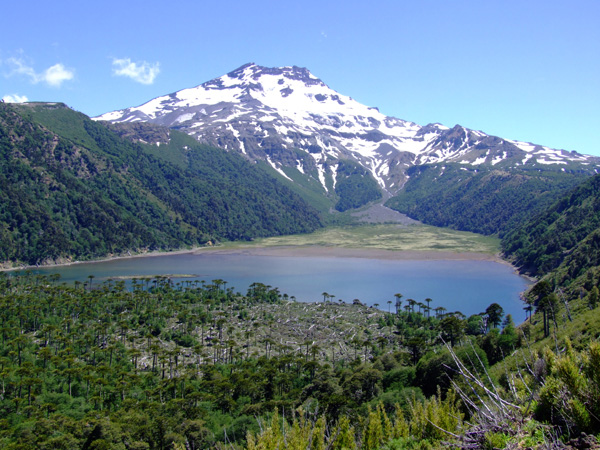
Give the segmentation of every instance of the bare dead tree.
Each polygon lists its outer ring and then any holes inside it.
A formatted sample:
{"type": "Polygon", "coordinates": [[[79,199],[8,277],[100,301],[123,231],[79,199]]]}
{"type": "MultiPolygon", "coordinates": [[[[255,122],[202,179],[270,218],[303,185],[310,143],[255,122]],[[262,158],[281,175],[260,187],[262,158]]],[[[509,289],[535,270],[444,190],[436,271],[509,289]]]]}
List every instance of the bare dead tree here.
{"type": "MultiPolygon", "coordinates": [[[[476,361],[469,360],[470,367],[458,357],[451,346],[445,344],[455,364],[454,370],[461,377],[452,379],[451,385],[471,414],[471,420],[464,422],[465,430],[457,435],[450,433],[457,440],[452,444],[464,449],[478,449],[484,447],[489,433],[504,433],[508,435],[516,435],[522,428],[528,420],[527,412],[533,398],[533,393],[528,387],[526,396],[519,395],[515,383],[515,378],[519,378],[526,385],[523,375],[519,369],[516,376],[507,376],[508,388],[506,392],[498,388],[477,353],[473,351],[476,361]],[[527,404],[526,408],[522,409],[523,404],[527,404]]],[[[557,437],[553,435],[551,427],[546,427],[544,434],[545,441],[544,448],[549,449],[559,449],[561,445],[557,437]]]]}

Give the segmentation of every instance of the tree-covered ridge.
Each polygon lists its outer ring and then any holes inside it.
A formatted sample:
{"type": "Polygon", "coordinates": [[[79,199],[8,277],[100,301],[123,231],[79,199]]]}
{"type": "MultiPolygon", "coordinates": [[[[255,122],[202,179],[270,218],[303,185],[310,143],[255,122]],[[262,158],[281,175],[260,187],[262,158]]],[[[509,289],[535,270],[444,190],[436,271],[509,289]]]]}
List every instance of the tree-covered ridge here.
{"type": "Polygon", "coordinates": [[[349,160],[340,160],[337,165],[335,192],[339,198],[335,205],[335,209],[341,212],[356,208],[363,206],[372,201],[379,200],[382,196],[380,188],[369,172],[358,164],[349,160]]]}
{"type": "Polygon", "coordinates": [[[199,145],[186,136],[171,130],[165,152],[171,152],[176,157],[158,158],[144,146],[121,138],[105,126],[59,104],[43,104],[11,105],[3,103],[0,107],[0,188],[0,262],[35,264],[67,259],[84,259],[154,249],[171,249],[204,244],[210,240],[239,239],[312,231],[320,225],[320,219],[312,208],[271,176],[235,155],[199,145]]]}
{"type": "Polygon", "coordinates": [[[556,269],[564,262],[571,267],[570,271],[573,278],[581,275],[581,271],[600,264],[598,257],[597,236],[600,225],[600,176],[594,176],[563,196],[545,211],[535,216],[521,227],[507,234],[502,241],[502,250],[523,272],[538,276],[542,276],[556,269]]]}
{"type": "Polygon", "coordinates": [[[384,311],[366,307],[356,300],[351,304],[330,301],[334,296],[323,292],[323,304],[301,304],[270,286],[254,282],[243,295],[220,279],[210,283],[164,278],[102,281],[90,276],[85,283],[59,284],[59,277],[29,274],[0,277],[0,447],[7,449],[60,449],[283,448],[321,448],[344,449],[442,448],[447,441],[476,448],[504,448],[499,445],[527,441],[527,447],[546,448],[559,437],[567,441],[582,432],[600,432],[595,406],[581,401],[600,387],[593,373],[598,373],[600,346],[581,340],[564,355],[525,346],[517,360],[526,362],[522,372],[508,372],[502,358],[517,351],[527,339],[540,339],[541,314],[536,314],[528,329],[518,330],[497,304],[492,303],[483,314],[465,318],[458,312],[449,312],[429,298],[421,302],[395,295],[384,311]],[[561,367],[583,364],[575,391],[561,367]],[[575,402],[562,404],[556,389],[575,402]]]}
{"type": "Polygon", "coordinates": [[[466,167],[461,164],[445,164],[416,166],[406,171],[410,178],[400,193],[388,201],[386,205],[430,225],[446,227],[489,235],[494,234],[502,236],[530,218],[532,214],[542,211],[553,203],[558,196],[572,188],[594,173],[592,169],[583,165],[563,171],[561,167],[539,165],[534,167],[524,167],[520,170],[482,167],[466,167]]]}

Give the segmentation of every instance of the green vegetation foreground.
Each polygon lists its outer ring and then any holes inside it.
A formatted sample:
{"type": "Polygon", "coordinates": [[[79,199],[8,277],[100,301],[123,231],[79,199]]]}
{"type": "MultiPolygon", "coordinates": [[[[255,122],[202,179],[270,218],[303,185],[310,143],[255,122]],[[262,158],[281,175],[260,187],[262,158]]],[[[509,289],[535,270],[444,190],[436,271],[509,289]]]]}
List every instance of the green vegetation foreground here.
{"type": "Polygon", "coordinates": [[[600,393],[600,347],[584,339],[555,341],[569,350],[560,356],[544,348],[518,350],[528,339],[545,340],[539,313],[526,331],[518,331],[495,302],[483,314],[467,317],[444,309],[441,301],[404,299],[400,292],[387,302],[387,311],[366,307],[357,300],[350,304],[329,302],[331,296],[323,292],[323,304],[301,304],[272,287],[255,282],[243,296],[221,279],[208,284],[188,281],[177,283],[163,277],[102,283],[90,276],[85,284],[61,285],[57,276],[3,276],[0,280],[0,447],[7,449],[65,449],[336,448],[440,448],[447,442],[472,448],[527,447],[551,447],[580,435],[600,432],[598,402],[589,402],[600,393]],[[495,369],[506,361],[513,367],[510,372],[495,369]],[[503,358],[517,350],[518,361],[503,358]]]}

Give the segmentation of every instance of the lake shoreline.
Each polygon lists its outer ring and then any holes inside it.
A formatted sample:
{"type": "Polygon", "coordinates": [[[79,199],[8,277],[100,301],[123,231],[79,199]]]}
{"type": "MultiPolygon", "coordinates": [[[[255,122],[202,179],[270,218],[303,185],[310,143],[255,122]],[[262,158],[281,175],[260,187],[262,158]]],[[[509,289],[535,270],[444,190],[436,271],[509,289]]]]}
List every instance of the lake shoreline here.
{"type": "Polygon", "coordinates": [[[318,302],[324,292],[334,292],[339,299],[360,299],[363,303],[372,306],[400,291],[408,298],[439,298],[447,309],[477,314],[492,302],[497,302],[514,317],[521,317],[522,308],[519,296],[530,283],[516,272],[513,266],[501,260],[491,252],[455,252],[417,249],[391,250],[376,248],[354,248],[341,246],[280,244],[263,246],[259,243],[227,243],[222,246],[186,249],[170,252],[147,252],[143,254],[117,256],[101,260],[32,268],[31,273],[46,276],[58,273],[63,283],[84,282],[94,277],[96,286],[107,280],[119,280],[127,283],[134,279],[168,278],[182,284],[220,279],[227,280],[229,286],[243,293],[253,283],[258,282],[278,288],[280,292],[292,294],[299,302],[318,302]]]}
{"type": "Polygon", "coordinates": [[[111,256],[99,259],[80,261],[70,261],[32,266],[8,267],[1,267],[0,271],[6,272],[44,268],[61,267],[83,264],[90,264],[110,261],[184,254],[225,254],[230,255],[234,254],[255,256],[308,257],[355,258],[382,260],[417,261],[468,261],[490,261],[510,266],[518,273],[517,268],[498,254],[475,252],[462,252],[415,250],[388,250],[377,248],[358,248],[318,245],[305,245],[295,246],[291,245],[269,246],[246,246],[242,245],[236,246],[220,246],[200,247],[168,251],[153,251],[128,255],[111,256]]]}

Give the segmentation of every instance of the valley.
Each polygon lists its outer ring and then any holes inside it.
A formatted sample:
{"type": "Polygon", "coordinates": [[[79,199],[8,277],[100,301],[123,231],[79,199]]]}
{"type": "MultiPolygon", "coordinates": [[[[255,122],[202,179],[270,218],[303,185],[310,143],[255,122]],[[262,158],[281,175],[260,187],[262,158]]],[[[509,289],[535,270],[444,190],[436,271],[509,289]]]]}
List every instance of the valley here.
{"type": "Polygon", "coordinates": [[[600,315],[600,158],[497,137],[457,125],[419,124],[387,116],[334,91],[303,67],[268,68],[249,63],[219,78],[92,119],[58,102],[0,103],[0,261],[7,270],[0,273],[0,447],[8,449],[266,449],[285,448],[342,449],[537,448],[596,448],[599,431],[600,315]]]}

